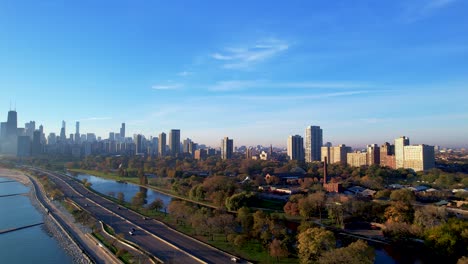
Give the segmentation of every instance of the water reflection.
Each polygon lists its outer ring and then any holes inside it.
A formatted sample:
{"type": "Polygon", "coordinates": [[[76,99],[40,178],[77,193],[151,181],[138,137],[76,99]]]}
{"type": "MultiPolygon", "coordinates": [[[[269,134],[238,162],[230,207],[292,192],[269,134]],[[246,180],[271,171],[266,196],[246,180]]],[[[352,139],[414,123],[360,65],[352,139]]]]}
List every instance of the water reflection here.
{"type": "MultiPolygon", "coordinates": [[[[119,197],[119,193],[123,193],[123,197],[126,202],[131,202],[132,198],[139,192],[143,194],[145,198],[145,204],[148,204],[152,202],[157,199],[161,199],[164,203],[164,207],[167,207],[172,199],[171,197],[148,188],[130,183],[117,182],[117,181],[105,179],[91,175],[87,174],[76,174],[75,177],[81,181],[85,179],[92,184],[91,188],[103,194],[115,197],[119,197]]],[[[161,210],[164,211],[164,208],[161,210]]]]}

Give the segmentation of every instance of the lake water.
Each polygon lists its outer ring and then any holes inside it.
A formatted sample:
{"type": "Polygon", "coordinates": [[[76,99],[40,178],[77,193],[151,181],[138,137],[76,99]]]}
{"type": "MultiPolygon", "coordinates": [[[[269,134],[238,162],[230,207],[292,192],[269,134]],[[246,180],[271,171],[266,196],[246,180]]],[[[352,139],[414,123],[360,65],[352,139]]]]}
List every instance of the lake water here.
{"type": "MultiPolygon", "coordinates": [[[[59,264],[72,263],[72,260],[59,245],[57,241],[48,235],[44,230],[42,226],[37,226],[4,234],[0,234],[0,249],[1,263],[17,264],[28,263],[55,263],[59,264]]],[[[18,227],[43,222],[43,215],[32,205],[28,196],[22,195],[16,196],[0,197],[0,230],[18,227]]],[[[5,182],[11,180],[0,176],[0,196],[5,195],[29,192],[29,188],[18,182],[5,182]]]]}
{"type": "Polygon", "coordinates": [[[123,192],[125,201],[130,202],[132,198],[136,195],[136,193],[141,191],[146,192],[147,196],[147,203],[150,203],[159,198],[164,202],[165,207],[167,207],[172,199],[172,197],[166,195],[150,189],[133,184],[129,183],[124,183],[106,179],[87,174],[76,174],[76,178],[80,180],[84,180],[85,179],[92,184],[91,188],[103,194],[108,195],[112,192],[115,198],[119,192],[123,192]]]}

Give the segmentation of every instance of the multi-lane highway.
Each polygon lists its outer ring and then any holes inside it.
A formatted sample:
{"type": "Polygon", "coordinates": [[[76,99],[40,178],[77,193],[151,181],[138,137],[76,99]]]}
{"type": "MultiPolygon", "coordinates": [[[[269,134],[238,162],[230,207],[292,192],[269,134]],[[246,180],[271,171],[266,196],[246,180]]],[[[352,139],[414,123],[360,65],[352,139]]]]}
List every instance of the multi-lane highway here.
{"type": "Polygon", "coordinates": [[[166,263],[228,263],[233,256],[212,247],[199,241],[178,232],[170,228],[161,222],[144,218],[140,215],[132,211],[121,207],[117,204],[98,195],[88,190],[80,183],[66,175],[35,168],[33,170],[46,174],[62,191],[66,196],[82,207],[89,211],[93,216],[109,225],[114,229],[116,233],[124,233],[125,239],[134,243],[166,263]],[[129,234],[131,230],[133,235],[129,234]]]}

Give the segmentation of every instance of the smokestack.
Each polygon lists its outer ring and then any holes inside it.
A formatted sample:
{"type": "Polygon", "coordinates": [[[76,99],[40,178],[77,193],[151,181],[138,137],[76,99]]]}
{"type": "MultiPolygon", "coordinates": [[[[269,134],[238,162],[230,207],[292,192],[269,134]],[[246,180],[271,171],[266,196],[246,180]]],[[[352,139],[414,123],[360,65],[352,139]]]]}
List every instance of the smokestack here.
{"type": "Polygon", "coordinates": [[[324,157],[324,182],[322,183],[326,184],[327,182],[327,157],[324,157]]]}

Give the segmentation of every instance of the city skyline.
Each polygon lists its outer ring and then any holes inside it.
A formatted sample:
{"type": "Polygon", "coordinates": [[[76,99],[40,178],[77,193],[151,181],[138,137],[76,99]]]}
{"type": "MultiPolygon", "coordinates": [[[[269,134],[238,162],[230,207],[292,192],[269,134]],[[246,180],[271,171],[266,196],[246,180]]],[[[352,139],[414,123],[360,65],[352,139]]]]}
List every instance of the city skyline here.
{"type": "Polygon", "coordinates": [[[182,138],[190,137],[195,142],[219,147],[219,140],[226,136],[234,138],[236,146],[246,145],[285,146],[288,135],[303,135],[305,126],[318,125],[323,129],[323,142],[353,146],[382,143],[406,134],[416,145],[421,143],[451,147],[468,147],[468,106],[465,101],[468,96],[468,34],[466,13],[468,5],[465,1],[420,0],[379,3],[368,1],[347,2],[332,5],[299,1],[295,3],[246,2],[226,3],[208,2],[134,3],[86,2],[62,4],[58,1],[32,2],[25,5],[17,1],[0,4],[0,53],[1,121],[5,120],[11,102],[17,107],[19,127],[31,120],[44,126],[44,132],[60,134],[61,120],[68,122],[67,135],[74,132],[73,124],[80,122],[80,133],[92,132],[105,139],[111,131],[118,133],[121,123],[126,123],[127,135],[139,134],[156,136],[175,128],[180,129],[182,138]]]}

